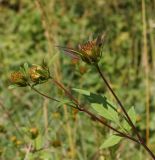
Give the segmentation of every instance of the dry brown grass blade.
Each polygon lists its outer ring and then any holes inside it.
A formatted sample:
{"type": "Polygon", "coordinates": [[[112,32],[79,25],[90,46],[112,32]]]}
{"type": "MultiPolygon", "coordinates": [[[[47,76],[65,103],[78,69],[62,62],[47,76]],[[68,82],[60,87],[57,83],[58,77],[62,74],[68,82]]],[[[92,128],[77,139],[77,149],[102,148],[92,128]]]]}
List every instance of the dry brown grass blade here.
{"type": "Polygon", "coordinates": [[[146,1],[142,0],[142,15],[143,31],[143,56],[142,54],[143,58],[143,64],[145,72],[145,80],[146,88],[145,92],[146,96],[146,141],[147,145],[149,144],[150,130],[150,89],[149,74],[149,68],[148,57],[149,59],[148,54],[147,39],[147,29],[146,14],[146,9],[145,2],[146,1]]]}

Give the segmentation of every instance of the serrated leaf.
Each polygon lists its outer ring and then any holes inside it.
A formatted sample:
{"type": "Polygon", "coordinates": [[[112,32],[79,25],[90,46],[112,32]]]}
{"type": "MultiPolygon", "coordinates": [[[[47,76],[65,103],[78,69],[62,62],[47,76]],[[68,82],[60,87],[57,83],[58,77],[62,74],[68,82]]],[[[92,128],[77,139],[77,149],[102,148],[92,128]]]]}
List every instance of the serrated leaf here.
{"type": "Polygon", "coordinates": [[[73,90],[85,96],[86,99],[91,103],[96,103],[101,104],[105,107],[107,108],[108,106],[114,109],[115,111],[117,107],[104,96],[90,92],[86,90],[79,89],[73,88],[73,90]]]}
{"type": "Polygon", "coordinates": [[[115,136],[117,135],[112,135],[106,139],[104,143],[100,146],[100,149],[108,148],[113,146],[119,143],[122,138],[123,137],[115,136]]]}
{"type": "Polygon", "coordinates": [[[95,103],[91,104],[92,108],[101,116],[107,119],[115,122],[118,123],[119,121],[118,113],[114,110],[111,108],[110,107],[106,108],[101,104],[100,104],[95,103]]]}

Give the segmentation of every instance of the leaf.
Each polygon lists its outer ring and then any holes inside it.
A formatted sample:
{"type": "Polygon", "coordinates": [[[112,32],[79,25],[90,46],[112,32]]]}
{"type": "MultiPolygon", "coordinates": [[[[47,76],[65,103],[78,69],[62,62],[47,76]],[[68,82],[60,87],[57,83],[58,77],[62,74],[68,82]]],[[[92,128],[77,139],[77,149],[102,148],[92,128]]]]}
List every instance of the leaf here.
{"type": "Polygon", "coordinates": [[[104,96],[90,92],[86,90],[79,89],[73,88],[73,90],[85,96],[87,100],[91,103],[96,103],[103,104],[103,106],[107,108],[108,106],[114,109],[115,111],[117,107],[104,96]]]}
{"type": "Polygon", "coordinates": [[[116,112],[113,108],[109,107],[108,106],[108,111],[111,116],[112,118],[113,116],[113,120],[117,123],[119,123],[119,119],[117,111],[116,112]]]}
{"type": "MultiPolygon", "coordinates": [[[[135,126],[136,123],[136,113],[134,107],[132,107],[128,110],[128,114],[132,121],[135,126]]],[[[130,131],[131,130],[131,126],[129,124],[126,120],[123,120],[123,122],[122,126],[126,131],[130,131]]]]}
{"type": "Polygon", "coordinates": [[[88,101],[89,99],[89,103],[90,101],[92,108],[93,106],[95,111],[96,110],[99,115],[104,117],[105,118],[109,120],[111,120],[118,124],[119,124],[119,119],[118,114],[116,110],[116,108],[112,103],[108,101],[106,97],[96,94],[90,92],[86,90],[79,89],[73,88],[73,90],[85,96],[88,101]]]}
{"type": "Polygon", "coordinates": [[[123,120],[123,122],[122,126],[126,131],[130,131],[131,130],[131,126],[129,124],[126,120],[123,120]]]}
{"type": "Polygon", "coordinates": [[[75,59],[80,59],[80,57],[81,53],[71,48],[64,47],[60,46],[55,46],[57,47],[62,50],[63,50],[65,54],[75,59]]]}
{"type": "Polygon", "coordinates": [[[85,95],[90,96],[90,92],[86,90],[78,89],[75,88],[71,89],[81,94],[85,95]]]}
{"type": "Polygon", "coordinates": [[[19,87],[19,86],[15,84],[16,85],[9,85],[8,89],[13,89],[19,87]]]}
{"type": "Polygon", "coordinates": [[[108,137],[108,139],[106,139],[104,143],[100,146],[100,149],[108,148],[113,146],[119,143],[122,138],[123,137],[121,137],[114,135],[110,135],[112,136],[108,137]]]}
{"type": "Polygon", "coordinates": [[[136,123],[136,113],[134,107],[132,107],[128,110],[128,114],[132,121],[135,126],[136,123]]]}
{"type": "Polygon", "coordinates": [[[63,106],[65,104],[70,104],[71,102],[69,100],[65,99],[61,99],[61,100],[57,105],[57,107],[63,106]]]}
{"type": "Polygon", "coordinates": [[[26,76],[25,69],[23,67],[19,67],[21,68],[19,69],[22,74],[26,76]]]}
{"type": "Polygon", "coordinates": [[[35,140],[35,145],[36,149],[40,149],[43,144],[43,138],[44,138],[40,133],[37,138],[35,140]]]}
{"type": "Polygon", "coordinates": [[[28,73],[29,66],[28,63],[24,63],[23,67],[26,73],[28,73]]]}
{"type": "Polygon", "coordinates": [[[109,120],[116,122],[118,124],[119,123],[119,119],[118,114],[116,111],[109,107],[106,109],[105,106],[104,108],[102,104],[95,103],[91,104],[91,105],[96,112],[101,116],[109,120]]]}

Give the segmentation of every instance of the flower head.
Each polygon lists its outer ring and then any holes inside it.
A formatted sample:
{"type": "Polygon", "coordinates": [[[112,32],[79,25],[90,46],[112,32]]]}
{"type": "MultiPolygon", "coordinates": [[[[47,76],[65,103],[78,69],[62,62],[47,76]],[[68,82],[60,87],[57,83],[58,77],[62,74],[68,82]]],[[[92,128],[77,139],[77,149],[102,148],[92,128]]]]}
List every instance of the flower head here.
{"type": "Polygon", "coordinates": [[[29,75],[32,82],[37,83],[41,83],[43,81],[48,80],[50,75],[49,72],[48,68],[46,68],[42,66],[35,65],[30,68],[29,69],[29,75]]]}
{"type": "Polygon", "coordinates": [[[104,34],[100,36],[99,36],[95,39],[91,41],[89,41],[84,44],[79,44],[77,48],[78,49],[74,49],[58,46],[58,47],[63,50],[63,51],[74,59],[81,59],[88,64],[94,64],[98,63],[101,58],[102,54],[102,45],[104,40],[105,34],[104,34]]]}
{"type": "Polygon", "coordinates": [[[29,74],[32,81],[35,82],[41,77],[41,75],[38,71],[42,70],[43,69],[39,66],[32,66],[29,70],[29,74]]]}
{"type": "Polygon", "coordinates": [[[22,72],[18,71],[11,73],[10,81],[14,84],[21,86],[19,87],[23,87],[27,86],[26,80],[25,77],[22,72]]]}
{"type": "Polygon", "coordinates": [[[31,138],[32,139],[36,139],[37,138],[39,133],[38,129],[34,127],[35,128],[30,128],[29,130],[31,138]]]}

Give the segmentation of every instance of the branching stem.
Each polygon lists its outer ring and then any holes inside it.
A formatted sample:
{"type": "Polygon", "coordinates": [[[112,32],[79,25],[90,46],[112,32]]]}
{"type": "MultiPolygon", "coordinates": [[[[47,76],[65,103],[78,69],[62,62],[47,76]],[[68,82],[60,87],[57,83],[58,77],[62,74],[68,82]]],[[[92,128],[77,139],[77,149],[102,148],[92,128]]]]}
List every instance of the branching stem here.
{"type": "Polygon", "coordinates": [[[115,93],[106,79],[104,75],[101,71],[98,65],[99,64],[95,65],[96,68],[99,74],[104,82],[105,83],[112,94],[121,108],[124,113],[124,114],[126,117],[128,121],[128,122],[132,128],[134,132],[137,136],[140,142],[140,143],[151,156],[154,160],[155,160],[155,155],[153,153],[148,147],[145,143],[144,141],[138,132],[136,128],[128,114],[126,110],[125,109],[125,108],[122,103],[119,99],[115,93]]]}

